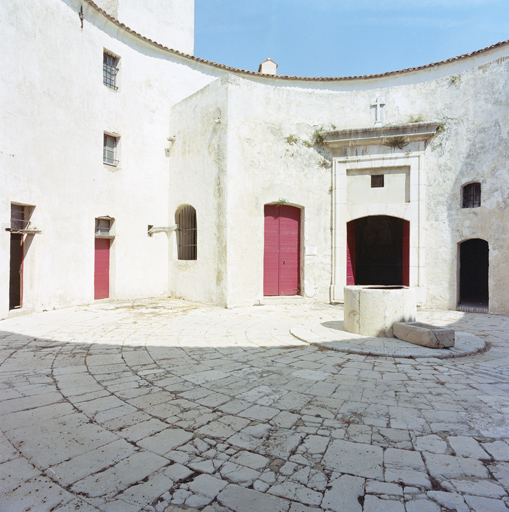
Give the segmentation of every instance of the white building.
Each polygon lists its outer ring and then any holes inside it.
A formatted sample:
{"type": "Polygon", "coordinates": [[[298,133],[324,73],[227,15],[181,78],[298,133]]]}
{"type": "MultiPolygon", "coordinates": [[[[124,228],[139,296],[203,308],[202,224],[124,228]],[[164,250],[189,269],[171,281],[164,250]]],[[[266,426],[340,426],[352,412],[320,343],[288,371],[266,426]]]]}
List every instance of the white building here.
{"type": "Polygon", "coordinates": [[[318,78],[277,76],[275,63],[268,59],[257,72],[239,70],[193,57],[194,9],[192,0],[47,0],[42,3],[15,0],[1,3],[2,41],[0,186],[0,318],[14,309],[39,310],[88,303],[103,296],[126,299],[144,296],[169,295],[230,307],[263,303],[267,296],[293,295],[318,301],[342,302],[345,284],[388,284],[416,286],[421,305],[434,308],[466,308],[509,314],[509,153],[509,42],[428,66],[366,77],[318,78]]]}

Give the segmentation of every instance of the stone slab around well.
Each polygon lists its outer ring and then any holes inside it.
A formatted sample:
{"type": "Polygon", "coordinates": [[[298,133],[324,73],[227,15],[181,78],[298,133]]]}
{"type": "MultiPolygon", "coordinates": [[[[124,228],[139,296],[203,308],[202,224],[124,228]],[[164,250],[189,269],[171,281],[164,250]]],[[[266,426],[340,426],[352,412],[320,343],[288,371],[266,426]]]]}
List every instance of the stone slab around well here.
{"type": "Polygon", "coordinates": [[[455,332],[455,347],[439,349],[416,345],[394,338],[370,337],[356,334],[345,331],[342,321],[331,321],[319,323],[317,322],[312,325],[294,325],[289,332],[298,339],[311,344],[316,344],[328,349],[340,352],[354,354],[403,358],[431,358],[442,359],[466,356],[475,354],[485,350],[486,344],[482,339],[472,334],[458,331],[455,332]]]}
{"type": "Polygon", "coordinates": [[[393,326],[393,332],[395,337],[403,341],[422,346],[435,349],[452,348],[455,344],[455,330],[448,328],[443,328],[419,322],[396,322],[393,326]]]}

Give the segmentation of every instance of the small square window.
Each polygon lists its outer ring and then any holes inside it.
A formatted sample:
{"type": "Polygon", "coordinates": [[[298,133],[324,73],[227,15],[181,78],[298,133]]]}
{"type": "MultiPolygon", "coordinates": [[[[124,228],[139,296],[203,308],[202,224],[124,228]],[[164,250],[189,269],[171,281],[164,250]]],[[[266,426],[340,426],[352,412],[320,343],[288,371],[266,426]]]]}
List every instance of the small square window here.
{"type": "Polygon", "coordinates": [[[119,59],[111,54],[104,51],[103,56],[103,84],[110,88],[114,90],[118,89],[117,83],[118,65],[119,59]]]}
{"type": "Polygon", "coordinates": [[[384,186],[384,176],[383,174],[381,175],[371,175],[371,188],[383,188],[384,186]]]}
{"type": "Polygon", "coordinates": [[[117,150],[119,137],[111,136],[113,135],[104,134],[103,155],[103,163],[108,165],[117,166],[119,162],[117,158],[117,150]]]}
{"type": "Polygon", "coordinates": [[[95,221],[95,235],[98,236],[110,236],[111,224],[111,219],[105,218],[96,218],[95,221]]]}

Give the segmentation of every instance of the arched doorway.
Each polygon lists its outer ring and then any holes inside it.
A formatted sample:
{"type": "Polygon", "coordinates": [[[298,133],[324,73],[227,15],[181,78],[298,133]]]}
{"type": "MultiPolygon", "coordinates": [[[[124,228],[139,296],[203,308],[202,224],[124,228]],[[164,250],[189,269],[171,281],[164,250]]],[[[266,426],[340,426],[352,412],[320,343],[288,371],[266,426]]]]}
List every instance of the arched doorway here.
{"type": "Polygon", "coordinates": [[[489,305],[489,245],[487,241],[480,239],[471,239],[460,243],[459,248],[459,306],[466,307],[487,309],[489,305]]]}
{"type": "Polygon", "coordinates": [[[382,215],[365,217],[351,221],[347,223],[347,285],[409,285],[409,249],[410,245],[409,234],[410,223],[400,218],[382,215]]]}
{"type": "Polygon", "coordinates": [[[301,213],[299,208],[285,205],[265,205],[264,210],[265,217],[264,254],[264,296],[280,296],[297,295],[300,291],[300,221],[301,213]]]}

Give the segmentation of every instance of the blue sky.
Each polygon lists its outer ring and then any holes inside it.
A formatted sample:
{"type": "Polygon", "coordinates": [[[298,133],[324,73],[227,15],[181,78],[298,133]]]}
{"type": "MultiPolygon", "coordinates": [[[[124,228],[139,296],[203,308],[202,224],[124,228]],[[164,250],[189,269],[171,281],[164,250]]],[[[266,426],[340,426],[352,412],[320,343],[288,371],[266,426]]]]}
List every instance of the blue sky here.
{"type": "Polygon", "coordinates": [[[269,57],[279,64],[278,74],[309,76],[349,76],[379,73],[427,64],[477,50],[509,38],[509,0],[257,0],[195,0],[195,55],[204,58],[239,68],[257,71],[259,63],[269,57]]]}

